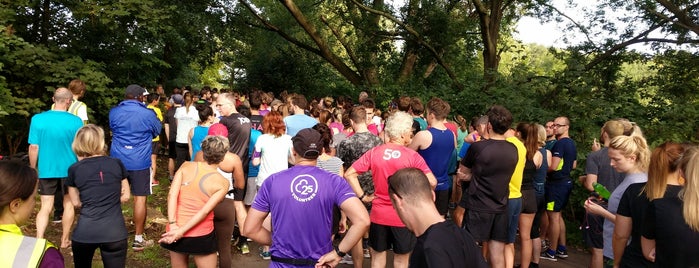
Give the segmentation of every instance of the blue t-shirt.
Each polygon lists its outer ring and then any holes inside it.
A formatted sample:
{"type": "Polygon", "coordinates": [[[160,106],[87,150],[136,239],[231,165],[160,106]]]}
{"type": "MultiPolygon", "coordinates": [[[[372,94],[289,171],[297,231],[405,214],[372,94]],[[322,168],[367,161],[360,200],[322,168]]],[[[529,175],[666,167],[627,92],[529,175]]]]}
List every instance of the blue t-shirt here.
{"type": "Polygon", "coordinates": [[[567,137],[562,138],[555,143],[551,151],[553,157],[557,157],[561,159],[558,166],[553,168],[554,170],[551,175],[551,181],[567,180],[571,180],[570,173],[573,168],[573,164],[577,158],[577,154],[576,147],[573,140],[567,137]]]}
{"type": "Polygon", "coordinates": [[[201,143],[206,136],[207,136],[209,128],[208,126],[195,126],[197,127],[193,128],[193,133],[191,141],[192,149],[192,154],[190,159],[195,159],[195,155],[201,150],[201,143]]]}
{"type": "MultiPolygon", "coordinates": [[[[333,250],[331,235],[333,212],[333,208],[342,204],[347,199],[356,196],[350,186],[342,177],[313,166],[306,166],[296,165],[289,169],[273,174],[264,181],[251,207],[262,212],[270,212],[272,219],[272,245],[270,251],[273,256],[284,258],[311,259],[317,260],[324,254],[333,250]]],[[[272,261],[269,267],[303,267],[301,266],[290,266],[272,261]]]]}
{"type": "Polygon", "coordinates": [[[311,128],[316,125],[318,121],[312,117],[308,116],[304,114],[297,114],[295,115],[288,116],[283,119],[286,126],[286,134],[287,134],[293,137],[302,129],[307,128],[311,128]]]}
{"type": "Polygon", "coordinates": [[[39,146],[37,162],[38,175],[40,179],[51,178],[65,178],[68,174],[68,168],[78,160],[71,147],[77,130],[83,126],[83,121],[78,117],[65,111],[50,110],[33,116],[31,120],[28,138],[28,144],[39,146]]]}

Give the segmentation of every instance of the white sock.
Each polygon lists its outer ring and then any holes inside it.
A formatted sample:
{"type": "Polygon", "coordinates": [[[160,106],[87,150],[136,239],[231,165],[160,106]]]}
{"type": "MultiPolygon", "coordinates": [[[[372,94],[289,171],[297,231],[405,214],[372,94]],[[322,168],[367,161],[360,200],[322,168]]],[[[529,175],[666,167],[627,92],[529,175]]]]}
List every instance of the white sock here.
{"type": "Polygon", "coordinates": [[[142,242],[143,242],[143,235],[135,235],[135,241],[142,242]]]}

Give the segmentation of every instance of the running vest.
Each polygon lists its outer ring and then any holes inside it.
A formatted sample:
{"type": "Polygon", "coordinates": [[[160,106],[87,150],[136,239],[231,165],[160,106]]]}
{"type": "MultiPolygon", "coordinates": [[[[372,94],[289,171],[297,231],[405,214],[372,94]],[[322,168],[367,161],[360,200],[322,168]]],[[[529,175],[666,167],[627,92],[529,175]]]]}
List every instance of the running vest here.
{"type": "Polygon", "coordinates": [[[78,114],[78,110],[83,106],[85,106],[85,103],[81,101],[75,100],[74,100],[68,109],[68,112],[77,116],[78,114]]]}
{"type": "Polygon", "coordinates": [[[29,267],[38,267],[47,249],[53,245],[45,239],[39,239],[37,238],[24,236],[16,225],[11,225],[0,225],[0,250],[3,254],[3,256],[0,260],[0,267],[24,268],[29,267]]]}
{"type": "Polygon", "coordinates": [[[418,152],[423,158],[437,180],[437,185],[435,190],[439,191],[448,189],[451,187],[450,178],[448,171],[452,153],[455,147],[454,134],[448,129],[441,130],[431,127],[427,129],[430,133],[432,137],[432,143],[425,150],[418,150],[418,152]]]}
{"type": "MultiPolygon", "coordinates": [[[[195,174],[191,179],[187,178],[183,178],[178,199],[178,209],[176,222],[178,226],[183,226],[203,207],[210,198],[204,189],[204,184],[207,178],[217,173],[216,171],[207,173],[201,172],[200,168],[199,168],[202,163],[196,162],[196,167],[195,174]]],[[[207,235],[214,230],[213,219],[213,212],[209,212],[203,220],[186,232],[183,236],[186,237],[195,237],[207,235]]]]}

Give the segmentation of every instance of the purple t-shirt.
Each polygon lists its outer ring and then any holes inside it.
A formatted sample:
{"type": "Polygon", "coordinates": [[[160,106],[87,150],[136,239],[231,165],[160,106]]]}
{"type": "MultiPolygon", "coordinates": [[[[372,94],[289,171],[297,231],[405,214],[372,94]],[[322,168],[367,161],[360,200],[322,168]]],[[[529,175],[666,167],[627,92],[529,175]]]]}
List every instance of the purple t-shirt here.
{"type": "MultiPolygon", "coordinates": [[[[331,240],[332,216],[334,206],[339,206],[347,199],[356,196],[347,182],[341,177],[323,170],[315,166],[304,166],[296,165],[296,166],[269,176],[262,185],[252,205],[253,209],[264,212],[270,212],[272,219],[272,245],[270,251],[273,256],[284,258],[307,259],[312,259],[316,260],[333,249],[331,240]]],[[[271,261],[270,267],[287,267],[287,265],[271,261]]]]}

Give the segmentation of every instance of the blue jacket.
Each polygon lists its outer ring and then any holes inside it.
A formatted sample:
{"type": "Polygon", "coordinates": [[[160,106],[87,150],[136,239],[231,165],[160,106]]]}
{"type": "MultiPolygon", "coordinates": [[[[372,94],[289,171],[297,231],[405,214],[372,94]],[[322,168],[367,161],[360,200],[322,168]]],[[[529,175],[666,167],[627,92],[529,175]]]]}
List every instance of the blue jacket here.
{"type": "Polygon", "coordinates": [[[112,133],[112,142],[110,151],[110,155],[121,160],[126,168],[131,171],[148,169],[151,165],[151,159],[152,149],[151,145],[152,139],[160,133],[162,126],[154,111],[148,108],[142,103],[135,100],[124,100],[115,107],[110,110],[109,117],[109,123],[112,133]]]}

